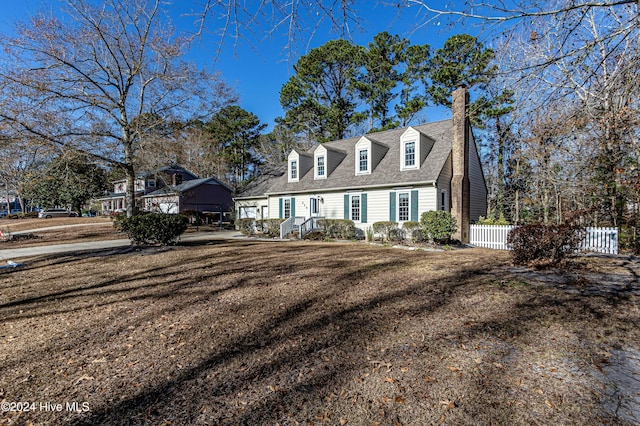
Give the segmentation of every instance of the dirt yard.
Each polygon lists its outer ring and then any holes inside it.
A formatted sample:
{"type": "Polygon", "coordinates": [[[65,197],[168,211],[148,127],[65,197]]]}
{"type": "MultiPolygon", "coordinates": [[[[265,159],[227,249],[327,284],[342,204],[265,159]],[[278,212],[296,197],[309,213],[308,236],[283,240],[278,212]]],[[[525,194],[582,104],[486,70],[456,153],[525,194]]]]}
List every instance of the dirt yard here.
{"type": "Polygon", "coordinates": [[[639,260],[632,258],[583,257],[567,273],[538,272],[511,266],[506,252],[475,249],[423,252],[347,243],[258,242],[242,240],[187,247],[128,249],[86,255],[28,258],[24,268],[0,272],[0,376],[1,424],[34,425],[506,425],[628,425],[640,423],[640,370],[639,260]]]}

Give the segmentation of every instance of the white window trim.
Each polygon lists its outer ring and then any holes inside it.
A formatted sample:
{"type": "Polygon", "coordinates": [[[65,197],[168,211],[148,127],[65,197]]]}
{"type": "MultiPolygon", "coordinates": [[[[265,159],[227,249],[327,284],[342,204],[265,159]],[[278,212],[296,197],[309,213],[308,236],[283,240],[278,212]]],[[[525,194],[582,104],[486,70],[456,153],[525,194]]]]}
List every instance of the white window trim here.
{"type": "Polygon", "coordinates": [[[314,160],[315,178],[316,179],[326,179],[327,177],[327,156],[323,154],[321,155],[316,155],[314,160]],[[318,167],[318,161],[321,157],[324,161],[324,174],[319,176],[318,172],[319,168],[318,167]]]}
{"type": "Polygon", "coordinates": [[[293,159],[289,160],[289,169],[288,167],[289,182],[298,182],[299,180],[300,170],[299,163],[298,159],[293,159]],[[292,170],[293,172],[292,164],[295,163],[296,165],[296,178],[292,177],[292,170]]]}
{"type": "Polygon", "coordinates": [[[356,175],[361,175],[370,174],[371,172],[371,150],[368,146],[363,148],[358,148],[356,152],[356,175]],[[361,170],[360,167],[360,153],[364,150],[367,154],[367,169],[365,170],[361,170]]]}
{"type": "Polygon", "coordinates": [[[420,168],[420,160],[419,141],[413,138],[411,139],[403,140],[401,144],[401,148],[400,163],[401,170],[415,170],[420,168]],[[406,144],[414,142],[414,165],[408,166],[406,164],[406,144]]]}
{"type": "Polygon", "coordinates": [[[397,191],[396,194],[396,219],[399,225],[403,224],[404,222],[411,221],[411,191],[397,191]],[[400,220],[400,194],[407,194],[408,198],[408,219],[406,220],[400,220]]]}
{"type": "Polygon", "coordinates": [[[448,200],[447,195],[447,191],[445,190],[441,190],[440,195],[440,210],[444,211],[448,211],[448,207],[447,202],[448,200]]]}
{"type": "Polygon", "coordinates": [[[291,217],[291,198],[284,198],[283,201],[283,206],[282,211],[284,220],[285,219],[289,219],[287,218],[291,217]],[[289,206],[289,214],[287,217],[287,206],[286,208],[288,202],[289,206]]]}
{"type": "Polygon", "coordinates": [[[355,223],[361,223],[362,217],[362,194],[360,193],[353,193],[349,194],[349,218],[355,223]],[[359,217],[357,220],[353,219],[353,197],[358,197],[359,199],[359,217]]]}

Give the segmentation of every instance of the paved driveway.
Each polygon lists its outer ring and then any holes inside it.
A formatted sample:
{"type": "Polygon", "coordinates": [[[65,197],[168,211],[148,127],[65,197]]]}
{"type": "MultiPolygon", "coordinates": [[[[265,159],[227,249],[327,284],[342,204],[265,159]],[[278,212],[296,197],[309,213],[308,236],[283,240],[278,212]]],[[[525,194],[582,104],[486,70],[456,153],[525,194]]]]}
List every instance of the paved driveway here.
{"type": "MultiPolygon", "coordinates": [[[[118,240],[110,240],[50,245],[0,250],[0,260],[13,260],[21,258],[47,254],[51,254],[77,252],[122,247],[131,245],[130,239],[120,239],[118,240]]],[[[222,231],[220,232],[205,232],[186,234],[181,237],[181,241],[188,242],[238,238],[243,236],[235,231],[222,231]]]]}

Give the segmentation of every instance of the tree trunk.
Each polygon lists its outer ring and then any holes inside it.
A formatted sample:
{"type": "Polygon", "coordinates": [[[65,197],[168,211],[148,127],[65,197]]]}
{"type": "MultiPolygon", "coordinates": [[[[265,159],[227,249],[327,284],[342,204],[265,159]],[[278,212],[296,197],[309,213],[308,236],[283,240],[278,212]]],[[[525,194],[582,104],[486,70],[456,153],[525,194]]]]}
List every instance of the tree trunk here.
{"type": "Polygon", "coordinates": [[[129,130],[125,128],[123,131],[123,144],[125,157],[124,160],[123,169],[125,173],[126,181],[126,187],[125,200],[127,217],[131,217],[136,213],[135,202],[135,178],[136,180],[134,165],[134,152],[132,136],[129,130]]]}
{"type": "Polygon", "coordinates": [[[515,194],[514,202],[515,206],[515,212],[514,214],[515,218],[514,223],[515,225],[519,225],[520,213],[520,202],[519,198],[520,193],[519,189],[516,189],[515,194]]]}
{"type": "Polygon", "coordinates": [[[496,117],[496,129],[498,140],[497,174],[497,217],[501,217],[504,213],[504,157],[505,143],[501,123],[499,117],[496,117]]]}

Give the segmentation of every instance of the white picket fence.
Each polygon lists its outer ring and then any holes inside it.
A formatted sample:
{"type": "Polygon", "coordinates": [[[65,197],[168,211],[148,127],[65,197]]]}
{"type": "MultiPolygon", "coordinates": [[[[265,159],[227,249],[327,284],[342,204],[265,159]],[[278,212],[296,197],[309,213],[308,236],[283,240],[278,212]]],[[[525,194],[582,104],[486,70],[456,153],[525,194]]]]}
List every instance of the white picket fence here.
{"type": "Polygon", "coordinates": [[[470,230],[470,244],[480,247],[503,250],[508,250],[506,243],[508,234],[516,226],[506,225],[471,225],[470,230]]]}
{"type": "MultiPolygon", "coordinates": [[[[508,233],[516,226],[486,225],[471,225],[470,234],[470,244],[480,247],[503,250],[508,250],[506,243],[508,233]]],[[[586,235],[580,246],[581,251],[614,254],[618,254],[618,228],[600,228],[590,227],[586,229],[586,235]]]]}

